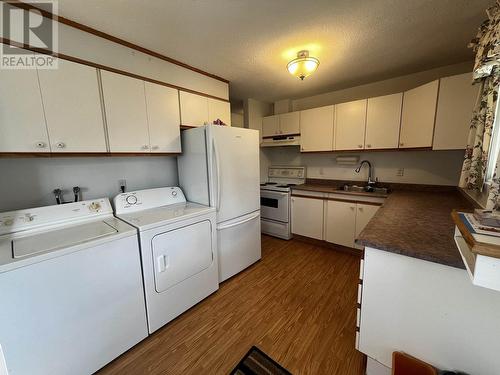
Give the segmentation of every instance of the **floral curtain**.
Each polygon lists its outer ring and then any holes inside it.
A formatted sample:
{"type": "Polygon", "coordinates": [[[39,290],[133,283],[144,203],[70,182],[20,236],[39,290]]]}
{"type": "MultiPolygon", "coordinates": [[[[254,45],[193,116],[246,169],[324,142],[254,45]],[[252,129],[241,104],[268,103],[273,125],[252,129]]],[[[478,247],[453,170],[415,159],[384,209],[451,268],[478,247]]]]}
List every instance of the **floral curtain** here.
{"type": "MultiPolygon", "coordinates": [[[[473,113],[470,125],[470,130],[460,182],[461,187],[472,190],[482,191],[484,186],[487,164],[490,152],[490,144],[497,106],[498,96],[498,90],[500,83],[500,0],[497,0],[496,4],[487,10],[488,18],[479,28],[477,36],[469,46],[474,49],[476,55],[473,75],[474,83],[481,85],[478,98],[473,113]]],[[[488,208],[497,207],[500,189],[499,182],[500,165],[497,165],[489,193],[488,208]]]]}

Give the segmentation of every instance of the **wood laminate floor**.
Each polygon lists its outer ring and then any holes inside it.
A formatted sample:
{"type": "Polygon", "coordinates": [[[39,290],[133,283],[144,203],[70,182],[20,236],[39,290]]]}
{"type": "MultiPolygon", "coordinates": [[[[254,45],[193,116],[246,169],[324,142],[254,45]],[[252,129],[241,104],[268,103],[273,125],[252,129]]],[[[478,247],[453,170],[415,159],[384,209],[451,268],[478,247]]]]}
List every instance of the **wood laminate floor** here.
{"type": "Polygon", "coordinates": [[[223,283],[218,291],[146,339],[101,370],[99,374],[227,374],[254,344],[294,374],[362,375],[364,370],[364,356],[354,349],[357,288],[359,273],[359,258],[329,249],[294,240],[285,241],[263,235],[262,240],[262,259],[240,274],[223,283]]]}

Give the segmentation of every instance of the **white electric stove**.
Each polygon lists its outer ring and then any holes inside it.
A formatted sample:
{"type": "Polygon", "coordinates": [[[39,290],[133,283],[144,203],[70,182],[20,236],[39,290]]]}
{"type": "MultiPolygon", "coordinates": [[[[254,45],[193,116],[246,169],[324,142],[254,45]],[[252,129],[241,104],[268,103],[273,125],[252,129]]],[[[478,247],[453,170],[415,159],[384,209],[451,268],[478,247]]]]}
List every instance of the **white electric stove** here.
{"type": "Polygon", "coordinates": [[[305,183],[306,170],[305,167],[289,167],[271,166],[268,170],[268,182],[261,184],[260,188],[261,202],[261,232],[270,235],[285,239],[291,239],[291,207],[290,203],[291,199],[291,187],[305,183]]]}

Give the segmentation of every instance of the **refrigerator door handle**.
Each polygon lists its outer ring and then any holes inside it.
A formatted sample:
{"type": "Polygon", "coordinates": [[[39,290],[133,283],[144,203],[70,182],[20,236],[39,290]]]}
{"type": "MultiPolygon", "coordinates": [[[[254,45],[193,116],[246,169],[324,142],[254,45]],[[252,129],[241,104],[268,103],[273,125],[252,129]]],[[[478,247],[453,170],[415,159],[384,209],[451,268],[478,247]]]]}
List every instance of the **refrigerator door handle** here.
{"type": "Polygon", "coordinates": [[[260,216],[260,212],[255,213],[255,214],[240,221],[228,224],[218,226],[217,228],[218,230],[222,230],[237,226],[253,220],[259,217],[260,216]]]}
{"type": "Polygon", "coordinates": [[[215,159],[216,174],[217,188],[216,209],[217,213],[220,209],[221,193],[221,187],[220,180],[221,182],[220,174],[219,155],[217,146],[215,138],[213,138],[212,141],[212,145],[214,153],[215,159]]]}

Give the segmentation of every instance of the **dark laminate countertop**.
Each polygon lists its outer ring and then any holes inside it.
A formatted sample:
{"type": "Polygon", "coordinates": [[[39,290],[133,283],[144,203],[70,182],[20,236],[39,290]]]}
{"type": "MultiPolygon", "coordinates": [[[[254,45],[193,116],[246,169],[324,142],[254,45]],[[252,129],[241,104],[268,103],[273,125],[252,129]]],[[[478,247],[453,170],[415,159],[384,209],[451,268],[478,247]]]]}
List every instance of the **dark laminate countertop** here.
{"type": "Polygon", "coordinates": [[[396,191],[392,193],[358,237],[357,243],[367,246],[458,268],[465,269],[464,265],[453,238],[454,232],[454,224],[451,218],[451,210],[456,209],[471,209],[472,205],[458,191],[440,192],[396,191]]]}
{"type": "MultiPolygon", "coordinates": [[[[356,242],[362,245],[458,268],[465,269],[464,265],[453,238],[454,232],[454,224],[450,214],[453,209],[473,209],[472,204],[455,188],[418,185],[390,184],[391,193],[387,197],[385,202],[359,236],[356,242]]],[[[328,183],[316,183],[316,181],[307,181],[307,183],[296,187],[297,190],[303,190],[333,193],[342,193],[338,189],[341,184],[335,181],[328,183]]],[[[372,193],[346,193],[376,197],[381,197],[372,193]]]]}

